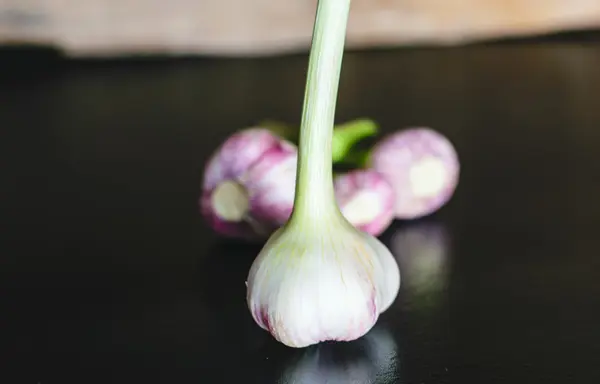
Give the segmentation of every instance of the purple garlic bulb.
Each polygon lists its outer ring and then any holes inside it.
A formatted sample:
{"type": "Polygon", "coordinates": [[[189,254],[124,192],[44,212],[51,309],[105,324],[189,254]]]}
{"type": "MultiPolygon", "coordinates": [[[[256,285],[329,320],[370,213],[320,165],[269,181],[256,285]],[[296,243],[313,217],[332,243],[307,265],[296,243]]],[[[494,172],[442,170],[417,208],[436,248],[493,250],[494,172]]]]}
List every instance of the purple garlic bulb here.
{"type": "Polygon", "coordinates": [[[429,128],[411,128],[391,134],[376,145],[371,154],[370,161],[370,166],[385,176],[392,185],[395,192],[395,217],[401,219],[413,219],[433,213],[449,201],[458,185],[460,164],[457,154],[451,142],[441,134],[429,128]]]}
{"type": "Polygon", "coordinates": [[[353,226],[362,231],[370,234],[374,236],[379,236],[390,224],[394,217],[395,194],[391,184],[386,180],[382,174],[370,169],[356,170],[336,176],[334,180],[334,186],[337,203],[343,215],[353,226]]]}
{"type": "Polygon", "coordinates": [[[295,179],[297,159],[297,150],[295,146],[273,134],[269,130],[260,128],[250,128],[232,135],[219,147],[208,162],[204,174],[201,197],[199,202],[201,213],[213,229],[220,234],[232,237],[251,239],[265,239],[276,229],[283,225],[291,215],[295,191],[295,179]]]}

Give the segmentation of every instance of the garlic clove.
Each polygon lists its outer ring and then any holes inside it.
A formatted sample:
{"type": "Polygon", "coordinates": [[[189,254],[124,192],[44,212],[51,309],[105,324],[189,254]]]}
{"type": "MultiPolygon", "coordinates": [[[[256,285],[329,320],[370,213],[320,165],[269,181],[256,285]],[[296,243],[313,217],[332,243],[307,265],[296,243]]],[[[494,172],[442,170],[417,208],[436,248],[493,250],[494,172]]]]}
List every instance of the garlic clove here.
{"type": "Polygon", "coordinates": [[[393,188],[383,175],[373,170],[355,170],[335,177],[334,186],[337,203],[345,218],[354,226],[361,231],[366,232],[374,236],[379,236],[390,224],[394,217],[394,211],[395,197],[393,188]]]}
{"type": "Polygon", "coordinates": [[[400,131],[390,135],[377,144],[370,155],[370,164],[372,168],[384,175],[393,187],[395,192],[395,217],[402,219],[413,219],[433,213],[447,203],[453,195],[458,183],[460,167],[458,156],[451,142],[443,135],[429,128],[413,128],[400,131]]]}
{"type": "Polygon", "coordinates": [[[382,294],[380,313],[386,312],[393,303],[398,295],[401,283],[401,275],[398,263],[388,248],[378,239],[372,236],[366,235],[365,240],[375,252],[383,269],[383,277],[381,290],[382,294]]]}
{"type": "Polygon", "coordinates": [[[269,234],[287,222],[293,209],[295,192],[297,159],[297,151],[294,147],[283,144],[270,150],[239,179],[250,193],[249,197],[250,201],[248,214],[255,221],[263,223],[269,227],[269,234]]]}
{"type": "Polygon", "coordinates": [[[289,218],[293,207],[297,151],[295,146],[275,136],[265,129],[251,128],[232,135],[226,142],[222,144],[209,161],[204,175],[202,195],[199,202],[202,215],[215,231],[226,236],[250,239],[264,239],[289,218]]]}
{"type": "Polygon", "coordinates": [[[338,224],[332,221],[330,225],[307,231],[289,230],[285,227],[277,231],[269,240],[252,265],[247,282],[248,290],[247,297],[248,305],[254,319],[260,327],[268,331],[279,341],[288,346],[299,348],[329,340],[348,341],[356,339],[368,332],[377,320],[380,313],[388,307],[396,296],[399,286],[399,270],[390,252],[376,239],[355,229],[348,224],[338,224]]]}

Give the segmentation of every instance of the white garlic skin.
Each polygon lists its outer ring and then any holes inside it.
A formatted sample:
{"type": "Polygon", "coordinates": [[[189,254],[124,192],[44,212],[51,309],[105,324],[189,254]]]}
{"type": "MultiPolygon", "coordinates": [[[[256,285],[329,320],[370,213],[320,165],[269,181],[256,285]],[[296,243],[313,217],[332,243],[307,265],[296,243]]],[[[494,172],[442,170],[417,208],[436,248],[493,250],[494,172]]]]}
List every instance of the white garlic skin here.
{"type": "Polygon", "coordinates": [[[332,221],[330,226],[317,225],[309,229],[279,229],[269,240],[252,265],[247,282],[247,302],[253,317],[259,326],[271,333],[275,339],[290,347],[301,348],[324,341],[350,341],[361,337],[371,329],[379,317],[394,301],[400,287],[400,274],[397,263],[387,248],[374,237],[358,231],[343,219],[332,221]]]}

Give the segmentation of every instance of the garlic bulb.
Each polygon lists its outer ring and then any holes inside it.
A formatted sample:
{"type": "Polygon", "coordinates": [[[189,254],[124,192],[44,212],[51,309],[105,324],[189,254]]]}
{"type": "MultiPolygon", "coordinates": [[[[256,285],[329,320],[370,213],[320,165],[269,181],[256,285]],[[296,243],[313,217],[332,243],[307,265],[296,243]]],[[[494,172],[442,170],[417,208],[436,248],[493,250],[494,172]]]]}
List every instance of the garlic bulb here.
{"type": "Polygon", "coordinates": [[[399,269],[389,250],[374,237],[356,230],[340,217],[327,217],[328,225],[315,225],[312,229],[292,224],[277,231],[269,240],[253,264],[248,277],[248,304],[253,317],[259,326],[268,331],[279,341],[291,347],[303,347],[326,340],[347,341],[356,339],[368,332],[378,319],[379,314],[387,309],[395,299],[400,285],[399,269]]]}
{"type": "Polygon", "coordinates": [[[266,129],[250,128],[234,134],[220,146],[210,159],[205,169],[201,197],[199,202],[202,214],[211,227],[220,234],[250,239],[264,239],[288,220],[293,207],[297,154],[296,147],[274,135],[266,129]]]}
{"type": "Polygon", "coordinates": [[[394,188],[395,194],[395,217],[402,219],[412,219],[424,216],[432,213],[440,208],[450,200],[458,184],[460,166],[457,154],[451,142],[441,134],[428,128],[413,128],[396,132],[386,137],[373,148],[369,161],[372,168],[384,175],[394,188]]]}
{"type": "Polygon", "coordinates": [[[334,114],[350,0],[319,0],[310,56],[300,136],[294,209],[288,222],[271,236],[252,265],[247,280],[247,303],[252,316],[259,326],[270,332],[276,340],[290,347],[302,347],[328,340],[347,341],[359,338],[371,329],[379,317],[394,301],[400,285],[400,274],[398,265],[388,249],[376,238],[355,228],[344,218],[335,201],[332,172],[332,137],[334,114]]]}
{"type": "Polygon", "coordinates": [[[345,218],[357,228],[374,236],[379,236],[390,224],[393,220],[394,216],[395,196],[393,188],[387,180],[380,174],[374,170],[366,169],[361,170],[356,170],[336,176],[334,180],[334,186],[337,202],[345,218]]]}

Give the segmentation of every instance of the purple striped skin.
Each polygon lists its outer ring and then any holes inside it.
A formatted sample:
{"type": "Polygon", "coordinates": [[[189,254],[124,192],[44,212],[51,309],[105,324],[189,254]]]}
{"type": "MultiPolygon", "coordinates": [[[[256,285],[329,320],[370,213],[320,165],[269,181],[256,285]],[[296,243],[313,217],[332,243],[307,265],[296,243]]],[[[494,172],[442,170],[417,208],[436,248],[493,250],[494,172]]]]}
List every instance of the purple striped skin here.
{"type": "Polygon", "coordinates": [[[399,219],[414,219],[431,214],[439,209],[449,201],[454,193],[459,181],[460,165],[456,151],[451,142],[443,135],[431,129],[418,127],[402,130],[387,136],[374,147],[370,156],[369,165],[374,169],[384,175],[393,187],[395,192],[395,217],[399,219]],[[443,166],[443,172],[445,179],[441,188],[434,195],[426,196],[416,196],[410,177],[410,169],[421,161],[432,157],[440,161],[443,166]]]}
{"type": "Polygon", "coordinates": [[[266,129],[260,128],[251,128],[238,132],[229,137],[213,154],[205,167],[203,185],[203,190],[213,190],[220,182],[230,179],[236,179],[241,176],[250,167],[263,156],[264,153],[270,149],[277,146],[282,140],[266,129]]]}
{"type": "Polygon", "coordinates": [[[394,209],[395,197],[393,188],[383,175],[374,170],[368,169],[356,170],[336,176],[334,180],[334,188],[338,205],[344,214],[346,214],[349,202],[360,193],[364,192],[368,192],[372,193],[372,201],[368,208],[371,212],[374,218],[366,222],[361,223],[353,220],[352,216],[347,217],[351,224],[361,231],[368,233],[374,236],[378,236],[386,230],[394,219],[394,209]]]}
{"type": "MultiPolygon", "coordinates": [[[[357,319],[350,319],[344,333],[336,337],[325,334],[317,336],[321,331],[318,327],[310,326],[313,324],[308,322],[306,327],[301,333],[297,334],[290,330],[280,330],[276,329],[277,320],[276,315],[269,311],[269,308],[265,306],[253,306],[250,311],[253,318],[260,327],[270,333],[277,339],[278,332],[283,332],[287,335],[301,340],[309,334],[320,342],[331,341],[344,342],[353,341],[365,335],[375,324],[379,318],[380,312],[377,306],[375,293],[373,292],[366,304],[368,311],[368,316],[357,319]]],[[[316,319],[309,319],[313,321],[316,319]]]]}
{"type": "Polygon", "coordinates": [[[265,128],[251,128],[236,133],[228,138],[215,152],[209,160],[205,169],[202,186],[202,193],[199,200],[200,212],[211,228],[221,235],[249,240],[262,240],[287,221],[291,213],[295,189],[295,167],[297,156],[297,151],[294,145],[278,137],[265,128]],[[225,181],[235,181],[245,189],[250,201],[247,221],[228,221],[223,219],[216,213],[211,199],[216,188],[225,181]]]}
{"type": "Polygon", "coordinates": [[[294,203],[297,161],[297,150],[284,143],[269,150],[251,167],[247,171],[241,179],[244,185],[251,194],[250,199],[250,216],[265,227],[268,235],[286,223],[291,215],[294,203]]]}

